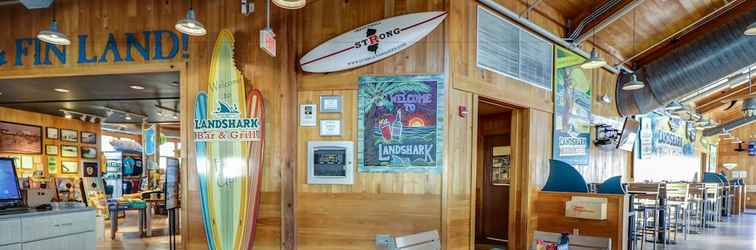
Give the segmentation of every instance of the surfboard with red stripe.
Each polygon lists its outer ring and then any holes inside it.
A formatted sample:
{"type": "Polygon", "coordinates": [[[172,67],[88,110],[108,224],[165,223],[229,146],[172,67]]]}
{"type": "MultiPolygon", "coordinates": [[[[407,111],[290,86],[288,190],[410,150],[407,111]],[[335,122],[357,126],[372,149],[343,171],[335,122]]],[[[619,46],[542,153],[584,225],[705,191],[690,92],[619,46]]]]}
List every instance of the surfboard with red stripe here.
{"type": "Polygon", "coordinates": [[[317,73],[324,73],[350,69],[376,62],[399,52],[409,47],[427,35],[443,22],[448,13],[441,11],[434,11],[409,14],[388,18],[365,25],[331,39],[305,54],[300,60],[300,65],[303,71],[317,73]]]}

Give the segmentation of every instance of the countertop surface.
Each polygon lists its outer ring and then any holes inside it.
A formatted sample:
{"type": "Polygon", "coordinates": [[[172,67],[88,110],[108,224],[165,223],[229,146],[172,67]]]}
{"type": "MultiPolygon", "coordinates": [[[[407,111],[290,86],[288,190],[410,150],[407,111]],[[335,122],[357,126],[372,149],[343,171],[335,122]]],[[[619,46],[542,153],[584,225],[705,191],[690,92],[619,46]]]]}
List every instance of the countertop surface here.
{"type": "Polygon", "coordinates": [[[27,217],[39,216],[60,214],[82,212],[91,211],[95,211],[95,208],[81,207],[77,207],[75,208],[56,208],[51,210],[39,211],[35,209],[31,208],[26,211],[13,213],[3,214],[1,209],[0,212],[0,219],[7,219],[27,217]]]}

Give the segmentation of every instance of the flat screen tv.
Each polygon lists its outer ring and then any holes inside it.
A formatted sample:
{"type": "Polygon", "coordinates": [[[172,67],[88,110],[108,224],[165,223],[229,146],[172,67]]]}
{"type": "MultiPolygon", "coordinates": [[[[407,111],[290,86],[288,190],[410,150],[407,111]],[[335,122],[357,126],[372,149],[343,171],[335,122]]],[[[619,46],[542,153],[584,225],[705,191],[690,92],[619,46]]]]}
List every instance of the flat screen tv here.
{"type": "Polygon", "coordinates": [[[22,198],[14,161],[12,158],[0,158],[0,206],[6,207],[9,206],[16,206],[21,204],[22,198]]]}
{"type": "Polygon", "coordinates": [[[621,150],[629,151],[633,151],[634,144],[637,138],[638,131],[640,126],[639,122],[634,119],[630,117],[626,117],[624,122],[620,137],[617,144],[617,148],[621,150]]]}

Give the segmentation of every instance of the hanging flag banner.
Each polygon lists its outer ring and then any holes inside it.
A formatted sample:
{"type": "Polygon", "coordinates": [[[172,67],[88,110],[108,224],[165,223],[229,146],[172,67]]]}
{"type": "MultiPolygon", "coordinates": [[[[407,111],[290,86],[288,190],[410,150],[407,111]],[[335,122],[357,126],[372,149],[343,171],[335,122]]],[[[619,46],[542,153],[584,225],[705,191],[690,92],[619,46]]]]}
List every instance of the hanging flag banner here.
{"type": "Polygon", "coordinates": [[[300,59],[300,65],[303,71],[319,73],[331,72],[355,68],[375,62],[395,54],[412,45],[433,31],[447,16],[447,12],[435,11],[409,14],[380,20],[360,27],[329,40],[310,51],[300,59]]]}
{"type": "Polygon", "coordinates": [[[444,88],[443,77],[438,75],[416,75],[412,76],[392,76],[378,77],[364,76],[359,79],[358,152],[358,164],[360,172],[440,172],[442,163],[444,111],[444,88]]]}
{"type": "Polygon", "coordinates": [[[195,110],[194,133],[196,151],[197,173],[199,178],[200,202],[204,227],[209,249],[216,250],[251,249],[254,241],[256,218],[259,210],[263,152],[263,105],[262,93],[255,89],[247,92],[244,79],[234,62],[234,38],[230,31],[222,30],[216,40],[211,61],[208,91],[199,93],[196,98],[195,110]]]}
{"type": "Polygon", "coordinates": [[[555,98],[553,142],[552,158],[574,165],[588,165],[590,152],[590,126],[592,88],[592,84],[588,72],[580,67],[586,59],[566,49],[556,46],[555,51],[555,98]]]}

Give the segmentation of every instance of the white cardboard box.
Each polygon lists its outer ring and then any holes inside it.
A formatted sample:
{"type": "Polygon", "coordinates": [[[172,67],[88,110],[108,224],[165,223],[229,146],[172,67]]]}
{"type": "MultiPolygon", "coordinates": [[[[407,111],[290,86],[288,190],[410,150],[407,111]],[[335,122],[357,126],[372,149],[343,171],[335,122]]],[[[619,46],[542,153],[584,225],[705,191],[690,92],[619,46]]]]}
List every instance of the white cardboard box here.
{"type": "Polygon", "coordinates": [[[565,216],[567,217],[587,219],[598,220],[607,220],[607,210],[608,200],[605,198],[575,196],[574,196],[573,196],[571,200],[566,202],[565,211],[565,216]]]}

